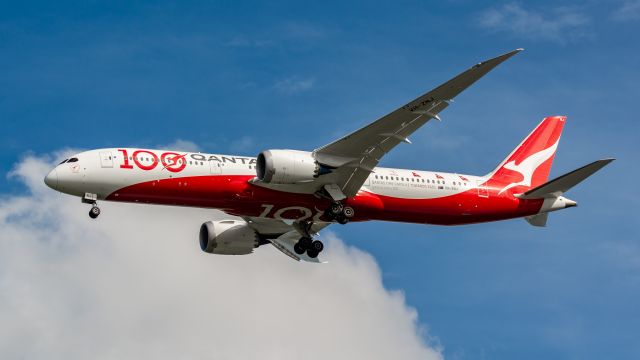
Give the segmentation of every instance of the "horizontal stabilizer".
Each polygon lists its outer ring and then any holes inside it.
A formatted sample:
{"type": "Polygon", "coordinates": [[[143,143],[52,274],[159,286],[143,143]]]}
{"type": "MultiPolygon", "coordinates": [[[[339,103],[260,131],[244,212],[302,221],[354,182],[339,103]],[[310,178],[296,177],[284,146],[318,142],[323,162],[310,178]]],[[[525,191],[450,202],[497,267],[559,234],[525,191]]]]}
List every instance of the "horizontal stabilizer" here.
{"type": "Polygon", "coordinates": [[[612,158],[595,161],[587,165],[547,182],[524,193],[517,195],[518,198],[523,199],[537,199],[549,197],[556,197],[561,195],[596,172],[614,160],[616,160],[612,158]]]}
{"type": "Polygon", "coordinates": [[[548,217],[548,213],[541,213],[543,214],[538,214],[530,216],[525,217],[525,220],[530,224],[534,226],[541,227],[545,227],[548,217]]]}

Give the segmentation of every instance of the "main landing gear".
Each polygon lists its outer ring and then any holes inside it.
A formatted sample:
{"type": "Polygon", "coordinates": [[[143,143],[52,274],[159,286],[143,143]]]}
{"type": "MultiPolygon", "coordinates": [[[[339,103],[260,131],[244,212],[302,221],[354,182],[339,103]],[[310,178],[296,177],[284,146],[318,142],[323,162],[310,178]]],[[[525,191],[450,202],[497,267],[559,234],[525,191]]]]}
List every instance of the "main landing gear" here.
{"type": "Polygon", "coordinates": [[[349,222],[349,220],[353,217],[355,213],[353,208],[349,206],[345,206],[340,202],[333,202],[329,208],[325,211],[324,215],[331,220],[334,220],[341,224],[345,224],[349,222]]]}
{"type": "Polygon", "coordinates": [[[85,193],[81,200],[83,204],[84,203],[91,204],[92,208],[90,209],[89,214],[90,218],[95,219],[100,215],[101,211],[97,204],[97,194],[87,193],[85,193]]]}
{"type": "MultiPolygon", "coordinates": [[[[296,229],[302,236],[294,246],[294,250],[296,254],[301,255],[305,253],[311,258],[315,258],[323,251],[324,247],[323,243],[318,240],[313,240],[311,228],[314,223],[310,221],[305,221],[301,222],[295,222],[294,226],[296,229]]],[[[332,221],[336,221],[341,224],[346,224],[355,214],[354,210],[351,206],[346,206],[342,203],[338,201],[334,201],[324,213],[325,217],[332,221]]]]}
{"type": "Polygon", "coordinates": [[[323,243],[318,240],[313,240],[311,232],[312,232],[312,228],[313,222],[309,221],[303,221],[294,223],[295,228],[302,236],[296,244],[294,244],[294,250],[296,254],[301,255],[305,253],[311,258],[315,258],[323,251],[324,247],[323,243]]]}
{"type": "Polygon", "coordinates": [[[306,252],[310,258],[316,258],[319,254],[325,248],[322,242],[318,240],[314,240],[309,237],[303,236],[294,246],[294,250],[298,255],[302,255],[306,252]]]}

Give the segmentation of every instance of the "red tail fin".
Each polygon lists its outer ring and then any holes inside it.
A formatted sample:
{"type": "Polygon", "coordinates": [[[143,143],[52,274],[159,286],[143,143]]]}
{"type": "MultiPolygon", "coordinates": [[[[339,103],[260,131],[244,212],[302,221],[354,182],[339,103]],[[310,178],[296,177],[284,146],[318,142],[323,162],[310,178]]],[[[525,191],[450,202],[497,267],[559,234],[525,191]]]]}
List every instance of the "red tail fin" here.
{"type": "Polygon", "coordinates": [[[523,141],[493,172],[488,175],[490,183],[501,189],[499,193],[509,191],[513,193],[523,192],[546,182],[549,174],[566,118],[566,116],[555,116],[545,118],[523,141]]]}

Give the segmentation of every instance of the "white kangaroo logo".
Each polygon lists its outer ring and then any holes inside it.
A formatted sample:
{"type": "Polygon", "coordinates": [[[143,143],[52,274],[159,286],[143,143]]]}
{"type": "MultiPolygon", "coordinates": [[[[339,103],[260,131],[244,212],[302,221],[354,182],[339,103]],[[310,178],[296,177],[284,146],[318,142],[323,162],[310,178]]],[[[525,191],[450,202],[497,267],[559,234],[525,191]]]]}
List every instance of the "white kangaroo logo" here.
{"type": "Polygon", "coordinates": [[[513,160],[507,163],[502,167],[519,173],[523,176],[523,180],[519,182],[510,184],[504,187],[499,193],[500,194],[511,188],[522,185],[525,186],[530,187],[534,171],[543,163],[553,156],[557,148],[559,142],[559,138],[555,144],[546,149],[545,149],[533,154],[527,158],[518,165],[517,166],[513,160]]]}

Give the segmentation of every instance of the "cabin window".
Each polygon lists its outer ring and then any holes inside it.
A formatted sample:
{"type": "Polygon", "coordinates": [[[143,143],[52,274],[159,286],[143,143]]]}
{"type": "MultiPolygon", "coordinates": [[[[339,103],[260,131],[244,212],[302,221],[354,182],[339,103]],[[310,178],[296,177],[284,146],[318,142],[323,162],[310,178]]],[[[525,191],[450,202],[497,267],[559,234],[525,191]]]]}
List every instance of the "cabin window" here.
{"type": "Polygon", "coordinates": [[[59,163],[59,165],[63,164],[69,160],[67,159],[65,159],[59,163]]]}
{"type": "Polygon", "coordinates": [[[70,163],[79,161],[78,160],[78,158],[70,158],[67,162],[70,163]]]}

